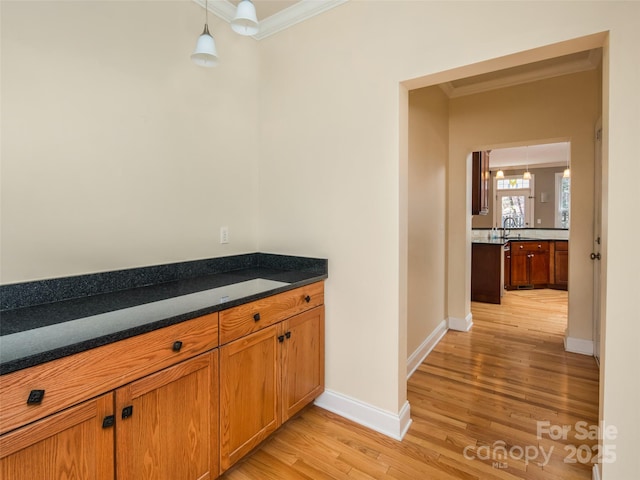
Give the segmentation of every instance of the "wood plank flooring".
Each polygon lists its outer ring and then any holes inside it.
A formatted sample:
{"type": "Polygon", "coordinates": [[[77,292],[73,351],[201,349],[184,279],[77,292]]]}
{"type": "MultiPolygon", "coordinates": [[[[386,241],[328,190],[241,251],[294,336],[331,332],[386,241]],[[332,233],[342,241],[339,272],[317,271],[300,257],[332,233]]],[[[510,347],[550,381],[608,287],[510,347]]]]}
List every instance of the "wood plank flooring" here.
{"type": "Polygon", "coordinates": [[[470,332],[448,332],[407,383],[413,423],[402,442],[396,441],[316,407],[310,407],[291,420],[247,457],[221,478],[228,480],[345,479],[384,479],[405,480],[442,479],[484,479],[574,480],[591,478],[591,464],[566,463],[564,459],[590,459],[595,441],[576,438],[576,422],[583,421],[596,426],[598,415],[598,369],[593,358],[565,352],[563,346],[566,312],[567,292],[548,290],[508,291],[501,305],[472,303],[474,326],[470,332]],[[546,432],[538,438],[537,421],[548,421],[550,427],[570,424],[571,430],[564,439],[553,440],[546,432]],[[526,451],[531,459],[536,453],[537,458],[525,462],[526,451]],[[542,452],[550,457],[548,463],[543,459],[542,452]]]}

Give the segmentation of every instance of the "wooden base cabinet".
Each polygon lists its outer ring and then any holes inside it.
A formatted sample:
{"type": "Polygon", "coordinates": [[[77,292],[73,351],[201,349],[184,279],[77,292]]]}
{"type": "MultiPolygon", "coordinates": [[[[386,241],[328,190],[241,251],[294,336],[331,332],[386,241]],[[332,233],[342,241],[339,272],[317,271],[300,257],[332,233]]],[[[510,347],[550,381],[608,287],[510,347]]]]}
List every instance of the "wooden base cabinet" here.
{"type": "Polygon", "coordinates": [[[220,458],[221,472],[226,470],[255,447],[280,425],[277,407],[277,391],[278,371],[277,367],[278,351],[277,326],[274,325],[225,345],[220,350],[220,458]]]}
{"type": "Polygon", "coordinates": [[[195,480],[211,480],[217,477],[219,471],[217,453],[218,427],[218,350],[201,355],[124,386],[116,391],[116,412],[118,416],[116,434],[117,480],[172,480],[176,479],[195,480]]]}
{"type": "Polygon", "coordinates": [[[225,345],[220,350],[220,458],[221,472],[225,471],[264,440],[284,422],[307,405],[324,390],[324,305],[312,309],[225,345]]]}
{"type": "Polygon", "coordinates": [[[8,433],[0,437],[0,479],[7,480],[63,479],[86,480],[114,480],[114,429],[106,419],[113,415],[113,392],[85,402],[8,433]]]}
{"type": "Polygon", "coordinates": [[[510,263],[509,288],[522,288],[547,287],[549,284],[550,271],[549,260],[549,241],[526,241],[524,242],[511,242],[510,251],[510,263]]]}

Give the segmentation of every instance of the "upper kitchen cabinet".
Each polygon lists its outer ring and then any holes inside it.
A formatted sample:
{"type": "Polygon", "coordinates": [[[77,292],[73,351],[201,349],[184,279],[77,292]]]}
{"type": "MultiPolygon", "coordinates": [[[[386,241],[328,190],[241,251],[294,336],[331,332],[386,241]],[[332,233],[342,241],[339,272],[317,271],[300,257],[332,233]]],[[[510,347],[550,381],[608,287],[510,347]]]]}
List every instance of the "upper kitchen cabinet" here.
{"type": "Polygon", "coordinates": [[[490,151],[472,152],[472,215],[487,215],[489,208],[489,183],[490,179],[489,164],[490,151]]]}

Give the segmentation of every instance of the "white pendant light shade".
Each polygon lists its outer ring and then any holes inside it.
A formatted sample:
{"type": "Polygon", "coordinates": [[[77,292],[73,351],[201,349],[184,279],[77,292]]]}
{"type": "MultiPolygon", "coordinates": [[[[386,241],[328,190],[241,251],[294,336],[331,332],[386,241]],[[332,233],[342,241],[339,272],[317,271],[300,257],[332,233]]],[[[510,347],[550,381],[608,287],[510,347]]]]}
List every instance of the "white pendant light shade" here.
{"type": "Polygon", "coordinates": [[[571,174],[570,176],[570,169],[568,168],[566,168],[563,173],[563,178],[570,178],[571,174]]]}
{"type": "Polygon", "coordinates": [[[212,36],[210,35],[207,24],[205,24],[204,30],[198,39],[195,49],[191,56],[192,61],[198,66],[207,67],[215,67],[218,63],[218,57],[215,42],[212,36]]]}
{"type": "Polygon", "coordinates": [[[498,170],[496,174],[496,178],[504,178],[504,174],[503,170],[498,170]]]}
{"type": "Polygon", "coordinates": [[[232,20],[231,25],[233,31],[241,35],[250,36],[257,34],[259,29],[255,7],[250,0],[243,0],[238,4],[235,18],[232,20]]]}
{"type": "Polygon", "coordinates": [[[526,171],[525,171],[523,175],[523,179],[527,180],[531,180],[532,176],[532,175],[528,170],[526,171]]]}

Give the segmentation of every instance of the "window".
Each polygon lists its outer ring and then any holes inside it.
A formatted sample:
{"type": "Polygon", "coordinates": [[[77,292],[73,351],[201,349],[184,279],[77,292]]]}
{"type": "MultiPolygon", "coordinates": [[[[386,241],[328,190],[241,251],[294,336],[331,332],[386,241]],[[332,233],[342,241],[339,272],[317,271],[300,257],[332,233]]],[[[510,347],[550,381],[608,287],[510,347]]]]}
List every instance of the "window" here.
{"type": "Polygon", "coordinates": [[[570,178],[564,178],[562,173],[556,173],[555,204],[555,209],[556,213],[555,218],[555,228],[563,228],[568,229],[570,221],[570,178]]]}
{"type": "Polygon", "coordinates": [[[530,180],[523,179],[522,176],[508,176],[503,179],[495,179],[495,189],[496,194],[494,210],[494,224],[499,227],[504,227],[506,222],[506,228],[525,228],[530,227],[533,223],[533,219],[534,177],[530,180]]]}

